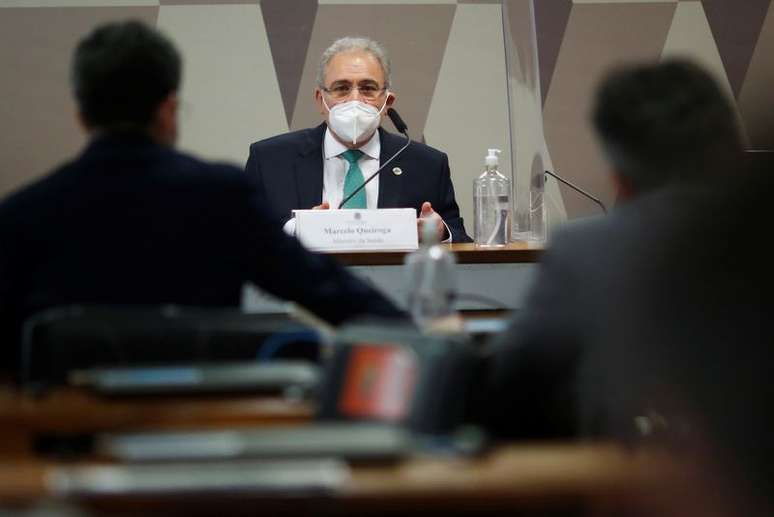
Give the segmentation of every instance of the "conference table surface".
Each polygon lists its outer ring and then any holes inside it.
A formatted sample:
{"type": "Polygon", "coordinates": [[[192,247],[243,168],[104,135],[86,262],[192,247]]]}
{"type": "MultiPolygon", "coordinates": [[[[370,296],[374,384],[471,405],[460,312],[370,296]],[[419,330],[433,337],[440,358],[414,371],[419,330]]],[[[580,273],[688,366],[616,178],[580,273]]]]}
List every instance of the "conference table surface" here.
{"type": "MultiPolygon", "coordinates": [[[[111,515],[248,515],[259,511],[264,515],[429,515],[497,515],[536,510],[535,515],[548,515],[633,500],[648,494],[662,497],[666,490],[676,489],[685,476],[671,459],[657,451],[629,451],[610,444],[517,444],[498,447],[482,455],[470,457],[417,457],[393,464],[352,466],[343,482],[334,490],[304,494],[232,492],[213,492],[181,495],[160,493],[127,495],[105,494],[69,497],[66,502],[111,515]]],[[[51,489],[51,480],[58,470],[103,465],[99,463],[81,462],[77,464],[34,460],[14,463],[0,460],[0,504],[19,504],[57,495],[51,489]]]]}
{"type": "MultiPolygon", "coordinates": [[[[248,515],[260,508],[264,514],[309,515],[408,515],[412,514],[479,515],[538,509],[538,516],[555,511],[570,511],[606,500],[637,496],[631,491],[651,493],[662,491],[664,481],[674,474],[673,465],[661,454],[629,450],[610,444],[555,443],[551,444],[523,444],[497,445],[478,455],[413,455],[401,461],[350,465],[342,482],[325,493],[209,492],[198,494],[155,493],[127,495],[66,496],[61,501],[112,515],[248,515]]],[[[50,480],[64,469],[112,464],[108,459],[86,455],[73,458],[56,458],[37,454],[33,449],[34,438],[49,434],[94,434],[119,431],[246,428],[273,425],[302,425],[313,419],[314,407],[310,402],[264,395],[132,397],[108,398],[81,388],[59,388],[40,395],[4,389],[0,393],[0,506],[32,504],[56,496],[50,480]]]]}
{"type": "Polygon", "coordinates": [[[108,397],[80,388],[61,387],[41,394],[32,394],[10,389],[0,389],[0,456],[23,456],[31,454],[31,440],[40,435],[70,435],[122,431],[208,429],[302,424],[311,421],[315,406],[308,401],[256,394],[132,396],[108,397]]]}

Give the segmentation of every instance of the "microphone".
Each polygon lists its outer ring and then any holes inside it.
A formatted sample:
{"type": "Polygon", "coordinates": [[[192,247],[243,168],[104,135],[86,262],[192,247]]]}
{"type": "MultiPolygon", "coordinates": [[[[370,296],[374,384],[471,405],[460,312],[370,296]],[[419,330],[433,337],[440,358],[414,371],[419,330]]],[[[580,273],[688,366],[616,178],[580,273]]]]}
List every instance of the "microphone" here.
{"type": "Polygon", "coordinates": [[[394,154],[388,159],[372,174],[360,185],[340,202],[338,208],[340,209],[353,197],[359,192],[385,168],[390,163],[408,147],[411,143],[406,124],[398,114],[396,110],[389,108],[387,113],[397,130],[406,136],[406,143],[394,154]]]}
{"type": "Polygon", "coordinates": [[[397,111],[390,107],[387,111],[387,115],[391,120],[396,129],[401,133],[408,136],[407,131],[407,126],[400,116],[397,111]]]}
{"type": "Polygon", "coordinates": [[[607,210],[604,204],[600,200],[584,190],[565,179],[559,176],[551,171],[545,170],[544,173],[553,177],[562,183],[568,186],[577,192],[581,194],[595,203],[602,209],[603,213],[607,214],[607,210]]]}

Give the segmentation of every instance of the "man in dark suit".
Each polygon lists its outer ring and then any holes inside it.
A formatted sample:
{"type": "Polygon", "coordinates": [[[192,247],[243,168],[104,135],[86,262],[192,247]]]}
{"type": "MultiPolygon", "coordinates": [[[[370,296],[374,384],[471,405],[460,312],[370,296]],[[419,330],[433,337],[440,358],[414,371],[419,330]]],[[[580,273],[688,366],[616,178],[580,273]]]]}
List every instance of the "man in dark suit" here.
{"type": "Polygon", "coordinates": [[[623,68],[610,76],[598,92],[594,118],[597,133],[610,161],[621,204],[608,216],[572,224],[553,238],[541,262],[539,274],[523,309],[493,346],[487,389],[480,403],[489,429],[498,436],[535,438],[610,435],[623,436],[645,422],[647,409],[632,397],[624,380],[610,376],[616,348],[607,344],[620,342],[637,313],[638,279],[648,277],[662,250],[658,245],[683,217],[679,214],[705,196],[704,186],[741,168],[741,140],[733,110],[724,93],[707,73],[692,64],[680,61],[623,68]]]}
{"type": "Polygon", "coordinates": [[[204,306],[237,306],[243,283],[251,281],[274,295],[296,301],[333,324],[361,314],[397,317],[402,314],[381,295],[360,282],[328,258],[308,252],[269,221],[253,177],[230,165],[207,163],[174,151],[181,60],[171,41],[137,21],[104,25],[85,37],[76,49],[71,70],[80,119],[92,139],[81,155],[40,180],[11,195],[0,204],[0,331],[3,335],[2,368],[13,367],[20,326],[25,317],[43,308],[70,303],[123,304],[174,304],[204,306]]]}
{"type": "MultiPolygon", "coordinates": [[[[324,122],[317,127],[293,132],[264,140],[251,145],[246,171],[257,179],[264,202],[288,233],[295,233],[295,222],[290,212],[294,209],[321,209],[338,208],[339,203],[406,143],[405,139],[388,133],[379,126],[397,97],[390,89],[390,62],[382,46],[370,39],[346,37],[336,41],[324,53],[318,70],[315,101],[324,122]]],[[[435,226],[439,240],[450,242],[469,242],[455,198],[446,154],[414,141],[386,169],[346,204],[344,208],[417,208],[419,227],[427,221],[435,226]]]]}
{"type": "Polygon", "coordinates": [[[774,163],[761,160],[751,172],[734,176],[683,206],[673,219],[650,229],[659,239],[651,244],[647,265],[612,292],[612,298],[620,302],[636,293],[636,298],[621,304],[611,328],[596,346],[606,353],[596,363],[607,372],[607,385],[625,392],[626,407],[646,408],[636,413],[639,436],[631,436],[633,412],[629,411],[629,434],[623,418],[626,414],[617,406],[601,406],[616,435],[668,446],[675,458],[698,465],[696,498],[686,497],[684,491],[672,492],[684,510],[670,515],[770,516],[774,507],[774,449],[770,442],[774,427],[772,368],[774,361],[774,337],[772,293],[774,289],[774,250],[764,242],[771,233],[771,202],[774,197],[774,163]]]}

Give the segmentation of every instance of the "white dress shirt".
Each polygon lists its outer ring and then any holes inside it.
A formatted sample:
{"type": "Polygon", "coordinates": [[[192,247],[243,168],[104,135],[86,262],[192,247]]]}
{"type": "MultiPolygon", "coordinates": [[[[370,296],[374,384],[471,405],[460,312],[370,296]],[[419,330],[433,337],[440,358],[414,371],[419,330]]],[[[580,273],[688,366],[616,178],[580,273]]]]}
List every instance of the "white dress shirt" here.
{"type": "MultiPolygon", "coordinates": [[[[330,130],[326,128],[323,149],[323,163],[324,177],[322,198],[323,202],[327,201],[332,209],[338,208],[338,206],[343,199],[344,182],[349,168],[349,163],[340,155],[349,149],[341,143],[331,134],[330,130]]],[[[364,154],[358,159],[358,164],[363,174],[363,181],[378,170],[379,166],[380,148],[381,150],[379,132],[375,131],[373,136],[364,144],[357,149],[364,154]]],[[[378,208],[379,176],[377,176],[365,186],[366,198],[366,206],[369,210],[378,208]]]]}
{"type": "MultiPolygon", "coordinates": [[[[323,144],[323,184],[322,201],[329,203],[331,209],[336,209],[344,197],[343,193],[345,178],[349,168],[349,163],[340,155],[349,149],[337,140],[332,134],[330,129],[326,127],[323,144]]],[[[358,149],[364,154],[357,160],[364,180],[379,169],[379,160],[381,148],[379,132],[375,131],[373,136],[358,149]]],[[[366,198],[366,206],[369,210],[378,208],[379,182],[378,175],[365,186],[366,198]]],[[[294,217],[286,222],[283,228],[288,235],[295,235],[296,221],[294,217]]],[[[450,237],[442,242],[452,242],[450,237]]],[[[448,236],[452,235],[447,225],[448,236]]]]}

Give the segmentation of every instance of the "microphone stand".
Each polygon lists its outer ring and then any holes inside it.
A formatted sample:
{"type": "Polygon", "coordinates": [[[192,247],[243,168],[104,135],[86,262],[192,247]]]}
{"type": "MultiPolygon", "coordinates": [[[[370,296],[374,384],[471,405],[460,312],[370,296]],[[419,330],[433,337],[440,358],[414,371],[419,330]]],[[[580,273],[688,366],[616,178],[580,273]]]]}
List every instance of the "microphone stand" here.
{"type": "Polygon", "coordinates": [[[604,204],[600,200],[584,190],[570,182],[550,171],[546,170],[545,169],[544,173],[553,177],[557,180],[591,200],[599,206],[602,210],[604,214],[607,214],[607,210],[604,204]]]}

